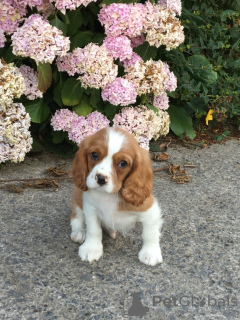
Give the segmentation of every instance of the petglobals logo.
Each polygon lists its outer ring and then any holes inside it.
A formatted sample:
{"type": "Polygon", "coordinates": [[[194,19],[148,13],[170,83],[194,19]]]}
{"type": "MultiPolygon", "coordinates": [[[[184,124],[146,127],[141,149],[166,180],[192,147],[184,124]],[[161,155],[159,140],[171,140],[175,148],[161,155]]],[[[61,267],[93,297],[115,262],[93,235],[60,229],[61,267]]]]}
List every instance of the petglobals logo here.
{"type": "Polygon", "coordinates": [[[235,297],[231,297],[228,295],[222,298],[216,298],[209,295],[206,297],[199,297],[192,295],[183,295],[178,297],[174,296],[169,297],[165,297],[157,295],[158,296],[153,296],[153,306],[158,306],[162,305],[166,307],[175,307],[179,306],[186,307],[186,306],[199,307],[209,306],[210,307],[217,306],[221,306],[234,307],[238,305],[238,301],[235,297]]]}

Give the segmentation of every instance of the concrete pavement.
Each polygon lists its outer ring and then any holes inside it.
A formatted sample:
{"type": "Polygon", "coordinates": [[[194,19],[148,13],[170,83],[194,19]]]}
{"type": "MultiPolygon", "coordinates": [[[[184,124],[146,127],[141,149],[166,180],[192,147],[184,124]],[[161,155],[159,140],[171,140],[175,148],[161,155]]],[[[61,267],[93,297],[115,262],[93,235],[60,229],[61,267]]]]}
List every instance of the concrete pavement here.
{"type": "MultiPolygon", "coordinates": [[[[155,267],[145,266],[138,261],[137,254],[141,246],[140,225],[124,238],[118,233],[116,241],[103,234],[104,256],[100,261],[91,264],[82,262],[78,256],[78,245],[70,240],[70,232],[69,219],[72,184],[70,180],[61,181],[57,189],[41,189],[27,188],[21,193],[15,193],[10,189],[5,187],[1,189],[0,225],[1,229],[0,255],[0,319],[23,320],[42,319],[46,320],[59,319],[114,319],[189,320],[240,319],[240,265],[239,233],[240,225],[240,140],[231,140],[221,145],[213,145],[204,149],[191,150],[180,146],[170,146],[167,152],[170,156],[169,161],[175,165],[194,164],[196,167],[187,167],[187,172],[190,176],[190,183],[178,184],[172,182],[166,172],[154,173],[154,193],[161,204],[165,220],[161,241],[164,263],[155,267]]],[[[44,177],[47,167],[63,164],[63,160],[51,154],[44,153],[27,156],[23,163],[2,165],[0,172],[0,179],[44,177]]],[[[166,162],[158,163],[153,162],[154,168],[166,166],[166,162]]],[[[69,169],[72,159],[67,159],[65,168],[69,169]]]]}

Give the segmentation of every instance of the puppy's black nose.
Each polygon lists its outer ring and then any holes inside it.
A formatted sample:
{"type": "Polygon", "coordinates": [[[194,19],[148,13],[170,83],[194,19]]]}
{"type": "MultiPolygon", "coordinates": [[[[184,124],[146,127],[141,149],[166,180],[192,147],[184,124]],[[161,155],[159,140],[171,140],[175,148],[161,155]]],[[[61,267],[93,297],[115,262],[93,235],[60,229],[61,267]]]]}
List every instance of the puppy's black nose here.
{"type": "Polygon", "coordinates": [[[97,174],[96,177],[97,183],[101,186],[105,185],[107,183],[106,179],[107,181],[107,177],[100,174],[97,174]]]}

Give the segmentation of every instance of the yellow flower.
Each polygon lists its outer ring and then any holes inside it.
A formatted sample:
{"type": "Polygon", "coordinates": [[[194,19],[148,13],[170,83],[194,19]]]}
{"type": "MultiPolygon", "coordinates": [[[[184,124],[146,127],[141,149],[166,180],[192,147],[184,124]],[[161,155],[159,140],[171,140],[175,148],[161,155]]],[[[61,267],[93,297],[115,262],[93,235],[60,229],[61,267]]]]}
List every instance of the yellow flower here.
{"type": "Polygon", "coordinates": [[[213,120],[213,116],[212,115],[214,112],[213,108],[212,110],[211,108],[208,112],[207,116],[206,117],[206,123],[208,126],[208,122],[213,120]]]}

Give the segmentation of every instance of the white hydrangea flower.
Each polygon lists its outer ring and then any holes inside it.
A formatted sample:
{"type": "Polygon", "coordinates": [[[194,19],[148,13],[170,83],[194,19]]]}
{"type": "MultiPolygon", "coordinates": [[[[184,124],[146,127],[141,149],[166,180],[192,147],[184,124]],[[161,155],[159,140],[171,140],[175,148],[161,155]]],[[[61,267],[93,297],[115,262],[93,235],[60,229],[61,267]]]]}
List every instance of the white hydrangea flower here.
{"type": "Polygon", "coordinates": [[[20,97],[23,93],[25,89],[25,84],[24,79],[21,73],[17,67],[15,67],[13,63],[7,64],[2,60],[0,60],[0,84],[1,82],[0,89],[0,111],[5,110],[6,110],[6,105],[8,105],[12,103],[14,98],[20,98],[20,97]]]}
{"type": "Polygon", "coordinates": [[[38,88],[38,76],[36,71],[32,68],[28,66],[25,65],[21,65],[19,69],[22,74],[24,78],[25,86],[26,87],[23,93],[29,100],[34,100],[43,96],[43,92],[41,92],[38,88]]]}
{"type": "Polygon", "coordinates": [[[24,106],[20,103],[12,103],[6,106],[6,111],[0,111],[0,163],[6,161],[19,162],[24,160],[25,154],[31,150],[32,140],[29,129],[30,125],[30,117],[28,113],[26,113],[24,106]]]}

